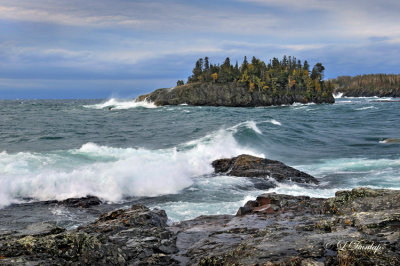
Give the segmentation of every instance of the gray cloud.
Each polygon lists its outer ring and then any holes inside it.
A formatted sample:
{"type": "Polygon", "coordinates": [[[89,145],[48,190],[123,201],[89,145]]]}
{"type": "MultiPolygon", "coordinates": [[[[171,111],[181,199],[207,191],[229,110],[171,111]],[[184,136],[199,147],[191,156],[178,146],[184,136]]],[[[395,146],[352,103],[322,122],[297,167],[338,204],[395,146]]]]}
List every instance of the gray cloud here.
{"type": "Polygon", "coordinates": [[[140,90],[144,86],[149,89],[173,85],[176,79],[186,79],[196,59],[207,55],[215,62],[220,62],[227,56],[240,61],[244,55],[260,57],[264,60],[285,54],[308,60],[313,63],[321,61],[325,64],[327,77],[364,72],[394,72],[400,68],[399,48],[400,44],[400,2],[391,0],[376,1],[312,0],[263,0],[179,1],[128,1],[118,0],[110,2],[105,0],[70,1],[43,0],[39,1],[21,0],[0,0],[0,26],[4,29],[0,34],[0,78],[8,82],[0,82],[0,91],[23,84],[27,87],[49,89],[51,84],[58,84],[54,88],[63,89],[63,82],[75,88],[81,81],[88,88],[106,88],[101,84],[107,84],[110,91],[125,90],[129,87],[140,90]]]}

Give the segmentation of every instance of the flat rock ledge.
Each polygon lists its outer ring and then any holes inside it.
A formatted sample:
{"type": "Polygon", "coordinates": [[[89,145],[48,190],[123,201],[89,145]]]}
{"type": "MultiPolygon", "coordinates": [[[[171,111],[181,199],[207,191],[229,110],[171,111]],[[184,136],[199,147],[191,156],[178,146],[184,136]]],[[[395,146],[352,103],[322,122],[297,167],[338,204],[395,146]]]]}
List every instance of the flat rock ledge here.
{"type": "Polygon", "coordinates": [[[256,200],[247,202],[235,215],[200,216],[195,219],[168,225],[165,211],[156,209],[151,210],[141,205],[134,205],[127,209],[121,209],[104,214],[94,222],[69,232],[50,223],[33,224],[23,230],[0,235],[0,265],[7,265],[400,265],[400,190],[357,188],[350,191],[338,191],[334,197],[328,199],[286,195],[271,193],[262,194],[256,200]]]}
{"type": "Polygon", "coordinates": [[[319,182],[316,178],[306,173],[286,165],[283,163],[278,161],[261,158],[244,154],[231,158],[226,158],[213,161],[212,164],[216,173],[223,173],[230,176],[247,177],[255,177],[267,179],[271,178],[279,182],[290,181],[300,183],[318,184],[319,182]]]}

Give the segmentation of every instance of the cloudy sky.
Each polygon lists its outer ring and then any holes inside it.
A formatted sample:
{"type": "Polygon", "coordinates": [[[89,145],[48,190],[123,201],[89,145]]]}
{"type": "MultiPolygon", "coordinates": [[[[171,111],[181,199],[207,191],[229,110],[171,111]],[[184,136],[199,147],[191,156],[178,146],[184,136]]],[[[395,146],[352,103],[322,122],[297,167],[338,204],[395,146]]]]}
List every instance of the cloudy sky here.
{"type": "Polygon", "coordinates": [[[0,0],[0,99],[25,98],[86,98],[133,97],[160,87],[173,87],[178,79],[186,79],[190,75],[195,61],[200,57],[208,56],[213,63],[222,62],[225,57],[241,62],[244,55],[257,57],[266,61],[273,57],[280,57],[285,54],[308,60],[312,64],[322,62],[326,68],[325,77],[331,78],[341,75],[354,75],[368,73],[400,73],[400,0],[201,0],[195,1],[173,0],[0,0]]]}

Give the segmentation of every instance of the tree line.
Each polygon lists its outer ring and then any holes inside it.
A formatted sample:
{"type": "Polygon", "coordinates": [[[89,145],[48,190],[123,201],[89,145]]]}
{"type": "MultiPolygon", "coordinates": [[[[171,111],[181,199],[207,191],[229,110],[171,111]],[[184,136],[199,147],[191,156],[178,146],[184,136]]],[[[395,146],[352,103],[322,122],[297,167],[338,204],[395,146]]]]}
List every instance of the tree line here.
{"type": "MultiPolygon", "coordinates": [[[[211,64],[208,57],[198,59],[192,71],[192,75],[188,77],[187,84],[208,82],[219,83],[235,83],[239,86],[244,86],[248,87],[250,92],[257,90],[260,92],[274,94],[285,94],[304,93],[309,97],[320,95],[324,97],[329,93],[333,93],[333,84],[330,82],[324,82],[323,78],[325,67],[320,63],[316,63],[310,72],[310,64],[306,61],[302,62],[295,57],[286,55],[280,60],[274,57],[267,63],[253,56],[250,63],[245,55],[240,67],[237,60],[233,66],[228,56],[222,64],[211,64]]],[[[178,86],[184,85],[184,81],[180,79],[177,83],[178,86]]]]}
{"type": "Polygon", "coordinates": [[[391,90],[400,89],[400,74],[396,75],[397,74],[369,74],[365,75],[360,75],[352,77],[350,76],[340,76],[336,79],[331,80],[340,91],[363,89],[362,90],[373,92],[379,90],[391,90]]]}

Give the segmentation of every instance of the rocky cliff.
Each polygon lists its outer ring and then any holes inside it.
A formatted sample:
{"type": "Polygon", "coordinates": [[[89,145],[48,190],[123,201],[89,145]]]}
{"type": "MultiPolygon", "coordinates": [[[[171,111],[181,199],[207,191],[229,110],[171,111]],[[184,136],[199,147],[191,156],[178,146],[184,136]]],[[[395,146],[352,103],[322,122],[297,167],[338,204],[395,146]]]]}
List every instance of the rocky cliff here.
{"type": "Polygon", "coordinates": [[[334,99],[332,95],[307,94],[303,91],[295,91],[275,93],[256,89],[252,91],[248,87],[240,86],[233,82],[231,83],[222,84],[209,82],[203,83],[191,83],[173,88],[167,89],[158,89],[151,93],[137,97],[136,101],[150,101],[160,106],[165,105],[173,105],[186,104],[200,106],[219,106],[242,107],[268,106],[275,105],[292,104],[296,102],[301,103],[306,103],[310,102],[319,103],[334,103],[334,99]]]}

